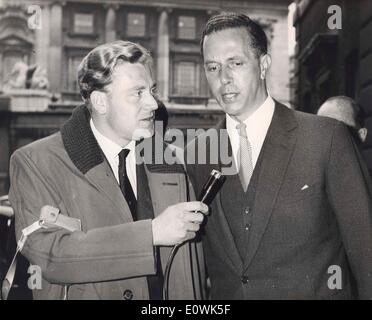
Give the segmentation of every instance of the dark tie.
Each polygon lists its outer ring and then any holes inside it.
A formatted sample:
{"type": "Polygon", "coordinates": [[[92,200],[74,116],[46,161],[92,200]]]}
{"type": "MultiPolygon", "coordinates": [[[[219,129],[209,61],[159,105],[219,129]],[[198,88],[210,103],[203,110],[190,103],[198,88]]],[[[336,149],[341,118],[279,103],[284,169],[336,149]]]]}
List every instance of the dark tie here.
{"type": "Polygon", "coordinates": [[[132,214],[133,220],[136,221],[137,219],[136,206],[137,208],[137,201],[135,196],[129,179],[127,174],[126,165],[126,159],[130,151],[131,150],[125,149],[123,149],[119,154],[119,177],[120,187],[123,194],[127,202],[132,214]]]}
{"type": "MultiPolygon", "coordinates": [[[[147,178],[144,166],[140,166],[136,165],[136,170],[138,185],[138,198],[140,202],[138,205],[139,209],[137,213],[137,201],[136,199],[126,171],[126,159],[130,151],[127,149],[123,149],[119,154],[119,176],[120,188],[130,208],[134,221],[149,219],[153,219],[154,217],[153,209],[151,199],[147,178]],[[144,199],[147,195],[149,198],[144,199]]],[[[155,275],[147,276],[147,279],[149,291],[149,296],[150,300],[162,300],[162,292],[163,276],[160,257],[159,247],[154,247],[155,251],[157,267],[157,272],[155,275]]]]}

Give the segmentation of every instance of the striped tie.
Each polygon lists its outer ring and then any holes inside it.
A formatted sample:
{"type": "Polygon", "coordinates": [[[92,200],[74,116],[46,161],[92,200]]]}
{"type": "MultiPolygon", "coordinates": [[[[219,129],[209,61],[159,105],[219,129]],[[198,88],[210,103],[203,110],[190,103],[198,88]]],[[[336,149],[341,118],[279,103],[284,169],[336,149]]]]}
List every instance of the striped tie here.
{"type": "Polygon", "coordinates": [[[239,171],[239,177],[244,191],[246,192],[253,172],[252,152],[252,148],[247,136],[246,130],[246,126],[243,122],[235,126],[239,133],[240,139],[240,145],[238,154],[238,158],[240,162],[238,165],[239,171]]]}

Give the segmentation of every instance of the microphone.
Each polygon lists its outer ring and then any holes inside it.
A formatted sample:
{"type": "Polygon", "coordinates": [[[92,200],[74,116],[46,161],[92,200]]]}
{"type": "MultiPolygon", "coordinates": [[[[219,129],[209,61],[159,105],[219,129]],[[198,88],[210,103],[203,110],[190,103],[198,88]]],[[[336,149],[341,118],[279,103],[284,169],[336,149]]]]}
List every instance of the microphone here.
{"type": "Polygon", "coordinates": [[[226,177],[222,175],[222,173],[217,170],[212,170],[208,179],[205,183],[202,188],[202,190],[198,198],[198,201],[202,202],[207,205],[209,206],[221,188],[224,183],[226,179],[226,177]]]}
{"type": "MultiPolygon", "coordinates": [[[[197,200],[209,206],[215,197],[222,187],[226,179],[226,178],[222,173],[217,170],[213,169],[210,174],[208,179],[203,186],[200,194],[197,200]]],[[[171,265],[174,258],[176,252],[178,248],[181,244],[178,244],[173,247],[171,252],[169,256],[164,275],[163,292],[163,299],[168,301],[168,291],[169,277],[171,265]]]]}

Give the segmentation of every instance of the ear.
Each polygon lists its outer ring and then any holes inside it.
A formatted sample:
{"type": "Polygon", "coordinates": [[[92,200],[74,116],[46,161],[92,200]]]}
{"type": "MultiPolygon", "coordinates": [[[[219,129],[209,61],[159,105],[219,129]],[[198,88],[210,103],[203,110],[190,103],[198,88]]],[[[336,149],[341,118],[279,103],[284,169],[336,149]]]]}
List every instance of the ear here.
{"type": "Polygon", "coordinates": [[[358,130],[358,134],[359,136],[361,141],[364,142],[365,142],[365,141],[367,137],[368,129],[366,128],[361,128],[358,130]]]}
{"type": "Polygon", "coordinates": [[[260,69],[261,73],[260,76],[263,81],[266,77],[266,75],[271,65],[271,57],[269,54],[265,54],[260,56],[260,69]]]}
{"type": "Polygon", "coordinates": [[[106,96],[104,92],[98,91],[97,92],[96,90],[91,93],[90,98],[92,109],[96,111],[97,113],[102,115],[106,113],[107,111],[107,101],[106,96]]]}

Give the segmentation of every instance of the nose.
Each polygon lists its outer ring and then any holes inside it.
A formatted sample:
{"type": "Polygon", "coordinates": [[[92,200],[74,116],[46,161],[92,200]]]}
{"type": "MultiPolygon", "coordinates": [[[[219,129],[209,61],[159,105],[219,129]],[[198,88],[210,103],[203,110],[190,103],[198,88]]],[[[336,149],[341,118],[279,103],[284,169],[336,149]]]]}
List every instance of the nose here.
{"type": "Polygon", "coordinates": [[[221,71],[220,77],[222,85],[223,84],[227,84],[231,82],[232,80],[232,76],[230,68],[227,66],[222,66],[221,71]]]}
{"type": "Polygon", "coordinates": [[[158,104],[156,100],[152,94],[148,94],[145,101],[144,102],[144,103],[146,107],[147,108],[153,111],[157,109],[158,109],[158,104]]]}

